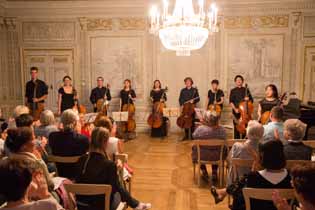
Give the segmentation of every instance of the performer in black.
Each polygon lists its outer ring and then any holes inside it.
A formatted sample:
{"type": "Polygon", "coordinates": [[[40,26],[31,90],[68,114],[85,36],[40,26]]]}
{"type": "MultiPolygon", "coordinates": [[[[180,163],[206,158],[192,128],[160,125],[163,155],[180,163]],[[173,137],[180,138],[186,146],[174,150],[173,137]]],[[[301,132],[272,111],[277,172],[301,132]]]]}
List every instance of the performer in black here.
{"type": "MultiPolygon", "coordinates": [[[[164,102],[167,101],[167,97],[166,94],[167,88],[163,89],[162,88],[160,80],[155,80],[154,83],[153,88],[150,93],[150,97],[154,107],[154,105],[157,102],[162,102],[158,105],[163,107],[158,107],[160,108],[164,108],[164,104],[165,106],[164,102]]],[[[167,136],[167,126],[168,118],[163,116],[162,117],[162,123],[161,127],[157,128],[151,128],[151,136],[154,137],[163,137],[167,136]]],[[[163,113],[159,113],[162,115],[163,115],[163,113]]],[[[155,111],[154,108],[153,109],[153,111],[155,111]]]]}
{"type": "Polygon", "coordinates": [[[131,80],[127,79],[124,82],[124,90],[123,88],[120,92],[121,104],[121,109],[124,107],[122,106],[129,103],[130,104],[134,104],[134,100],[136,99],[136,94],[134,90],[132,89],[131,84],[131,80]]]}
{"type": "Polygon", "coordinates": [[[259,100],[257,115],[258,113],[258,119],[260,120],[263,113],[264,113],[271,110],[274,106],[278,106],[280,105],[280,101],[277,88],[274,84],[270,84],[266,86],[265,91],[265,98],[260,101],[259,100]]]}
{"type": "Polygon", "coordinates": [[[208,101],[206,110],[208,107],[216,101],[216,105],[217,103],[223,110],[224,96],[224,92],[220,89],[219,88],[219,81],[217,79],[213,79],[211,83],[212,89],[209,89],[208,94],[208,101]]]}
{"type": "Polygon", "coordinates": [[[67,109],[71,109],[75,106],[75,102],[76,102],[78,98],[76,89],[74,88],[72,84],[72,80],[70,76],[65,76],[63,79],[64,85],[58,89],[58,114],[60,115],[63,111],[67,109]]]}
{"type": "Polygon", "coordinates": [[[253,98],[249,90],[247,89],[248,97],[245,97],[246,93],[246,88],[244,87],[243,86],[244,80],[243,76],[239,75],[235,76],[234,80],[236,87],[231,90],[230,93],[230,99],[229,97],[230,106],[231,106],[234,118],[233,122],[234,128],[234,139],[238,139],[246,137],[241,135],[236,128],[236,125],[235,120],[238,120],[240,118],[240,114],[239,105],[243,100],[248,100],[252,102],[253,102],[253,98]]]}
{"type": "MultiPolygon", "coordinates": [[[[181,107],[182,108],[184,104],[188,102],[189,103],[197,104],[200,100],[198,89],[194,87],[192,87],[193,83],[193,81],[191,77],[188,77],[184,79],[185,85],[186,87],[181,90],[179,98],[179,103],[181,107]]],[[[192,134],[194,130],[195,116],[195,112],[192,117],[193,119],[192,127],[187,129],[185,129],[185,135],[183,139],[183,140],[192,139],[192,134]]]]}
{"type": "Polygon", "coordinates": [[[98,100],[103,99],[109,101],[111,100],[111,96],[109,86],[105,87],[103,83],[104,83],[104,78],[102,77],[98,77],[97,80],[97,87],[93,89],[92,89],[90,97],[90,101],[93,105],[94,111],[95,113],[97,110],[97,104],[98,100]]]}
{"type": "Polygon", "coordinates": [[[48,93],[48,87],[44,81],[38,79],[38,68],[36,67],[31,67],[30,72],[31,76],[31,80],[26,83],[25,102],[26,106],[28,106],[32,115],[34,119],[34,120],[38,120],[41,113],[44,109],[45,108],[44,104],[46,99],[47,99],[48,93]]]}

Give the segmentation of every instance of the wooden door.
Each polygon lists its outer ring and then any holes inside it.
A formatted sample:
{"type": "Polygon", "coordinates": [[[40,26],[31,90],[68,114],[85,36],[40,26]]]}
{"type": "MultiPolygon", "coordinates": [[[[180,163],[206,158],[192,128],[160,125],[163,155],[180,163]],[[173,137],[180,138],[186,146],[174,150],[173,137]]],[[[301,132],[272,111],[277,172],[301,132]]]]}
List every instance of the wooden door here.
{"type": "Polygon", "coordinates": [[[73,72],[73,50],[37,50],[31,49],[29,50],[24,50],[23,53],[24,60],[23,67],[23,75],[24,75],[22,84],[25,90],[25,84],[30,78],[29,72],[31,67],[35,66],[39,68],[39,79],[45,81],[49,88],[48,97],[46,101],[46,108],[54,111],[55,113],[57,110],[57,106],[58,90],[62,84],[62,80],[65,75],[69,75],[72,76],[73,72]]]}

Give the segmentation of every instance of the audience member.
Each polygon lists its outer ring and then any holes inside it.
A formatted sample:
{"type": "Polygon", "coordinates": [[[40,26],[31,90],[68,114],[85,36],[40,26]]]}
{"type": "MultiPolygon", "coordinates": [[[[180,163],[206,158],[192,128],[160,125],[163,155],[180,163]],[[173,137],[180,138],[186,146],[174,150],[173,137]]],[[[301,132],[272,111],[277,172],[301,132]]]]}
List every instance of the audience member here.
{"type": "MultiPolygon", "coordinates": [[[[119,182],[119,178],[117,174],[117,169],[116,164],[112,161],[107,159],[106,150],[107,144],[109,137],[109,132],[106,128],[98,127],[93,130],[91,138],[90,152],[86,154],[81,157],[78,163],[79,167],[78,176],[76,179],[76,183],[97,184],[108,184],[112,186],[111,209],[116,209],[117,205],[119,204],[120,200],[127,203],[129,207],[139,210],[145,210],[151,208],[151,204],[140,203],[140,202],[130,196],[128,192],[124,190],[119,182]],[[117,198],[121,197],[117,203],[117,198]]],[[[79,210],[104,210],[104,196],[81,196],[77,196],[79,210]]]]}
{"type": "MultiPolygon", "coordinates": [[[[279,141],[270,141],[263,144],[259,147],[259,160],[257,160],[264,169],[259,171],[255,171],[249,174],[238,181],[230,185],[226,188],[217,190],[215,187],[211,187],[211,192],[215,199],[215,202],[218,203],[223,200],[226,195],[229,194],[233,196],[232,210],[245,210],[245,205],[242,190],[244,187],[257,188],[272,188],[283,189],[292,188],[290,183],[291,179],[289,174],[285,167],[286,163],[285,156],[283,150],[283,144],[279,141]]],[[[263,200],[251,199],[251,209],[260,210],[276,210],[276,208],[272,202],[263,200]]]]}
{"type": "Polygon", "coordinates": [[[276,140],[276,138],[279,138],[284,144],[283,127],[283,110],[281,107],[277,106],[276,106],[271,109],[270,120],[270,122],[266,125],[264,125],[264,129],[263,142],[271,141],[272,140],[276,140]],[[277,131],[277,136],[275,136],[275,131],[276,133],[277,131]],[[276,131],[275,130],[276,128],[276,131]]]}
{"type": "MultiPolygon", "coordinates": [[[[298,202],[299,200],[301,210],[314,210],[315,208],[315,181],[314,176],[315,178],[315,164],[310,164],[312,165],[299,165],[294,168],[291,170],[292,182],[291,182],[295,192],[298,202]]],[[[290,206],[289,206],[286,200],[280,197],[279,192],[275,191],[273,194],[273,199],[275,206],[277,206],[278,210],[289,210],[294,209],[290,206]]]]}
{"type": "MultiPolygon", "coordinates": [[[[249,121],[247,128],[246,134],[248,139],[243,143],[242,142],[238,142],[234,143],[231,149],[230,158],[249,159],[253,159],[253,157],[252,153],[258,151],[258,148],[259,142],[262,138],[264,133],[264,129],[262,125],[257,121],[249,121]]],[[[230,167],[228,179],[228,184],[230,184],[237,178],[241,177],[246,174],[250,172],[251,169],[247,167],[238,167],[236,173],[237,171],[237,174],[233,174],[234,170],[233,171],[230,167]]]]}
{"type": "Polygon", "coordinates": [[[19,115],[19,116],[15,118],[16,127],[31,127],[33,124],[33,117],[29,114],[23,114],[19,115]]]}
{"type": "MultiPolygon", "coordinates": [[[[68,109],[63,112],[61,116],[61,122],[63,125],[63,131],[53,132],[49,135],[49,145],[52,151],[52,154],[56,156],[80,156],[84,154],[88,151],[89,145],[89,141],[87,137],[78,133],[77,131],[79,126],[79,117],[72,109],[68,109]]],[[[59,176],[65,177],[71,179],[73,179],[75,175],[74,173],[76,166],[73,164],[58,163],[56,164],[59,176]]]]}
{"type": "MultiPolygon", "coordinates": [[[[198,127],[197,127],[192,136],[194,140],[199,140],[197,139],[206,140],[217,139],[225,140],[226,138],[226,133],[225,128],[219,125],[219,120],[220,116],[219,116],[214,112],[206,111],[203,117],[203,124],[198,127]]],[[[220,159],[220,147],[201,147],[200,150],[200,159],[202,160],[215,161],[220,159]]],[[[202,175],[205,180],[208,181],[209,177],[208,172],[206,166],[202,164],[200,167],[201,172],[202,170],[202,175]]],[[[215,182],[217,179],[217,173],[218,165],[212,165],[212,178],[215,182]]],[[[192,160],[195,164],[197,161],[197,150],[196,146],[192,146],[192,160]]]]}
{"type": "Polygon", "coordinates": [[[56,201],[51,195],[48,190],[46,180],[44,176],[42,171],[36,166],[31,166],[37,163],[26,159],[25,159],[6,158],[6,159],[0,161],[0,194],[3,195],[7,203],[2,209],[7,210],[41,210],[45,209],[54,210],[59,210],[63,209],[56,201]],[[36,201],[32,201],[31,199],[36,199],[36,201]],[[31,171],[36,170],[38,171],[31,171]]]}
{"type": "Polygon", "coordinates": [[[15,128],[16,126],[15,119],[21,115],[24,114],[30,114],[30,111],[28,107],[23,105],[18,105],[18,107],[17,105],[13,111],[13,115],[11,119],[10,117],[8,124],[9,124],[8,128],[15,128]]]}
{"type": "Polygon", "coordinates": [[[307,125],[297,119],[289,119],[285,121],[284,126],[284,137],[288,142],[284,147],[284,152],[287,160],[311,160],[312,152],[312,148],[308,146],[303,144],[302,140],[305,134],[306,126],[307,125]]]}
{"type": "Polygon", "coordinates": [[[103,127],[109,130],[110,134],[110,135],[106,149],[106,152],[109,158],[112,160],[114,159],[114,155],[117,154],[123,153],[123,145],[122,141],[117,138],[116,135],[116,125],[111,119],[106,116],[103,116],[99,118],[97,123],[97,127],[103,127]]]}
{"type": "Polygon", "coordinates": [[[54,185],[51,179],[46,165],[44,161],[35,155],[34,156],[34,152],[36,149],[36,142],[35,137],[33,131],[30,127],[21,127],[17,128],[9,129],[7,133],[7,138],[5,142],[5,144],[9,151],[10,151],[9,156],[15,158],[15,157],[20,158],[27,159],[36,162],[40,163],[46,179],[49,186],[50,191],[52,191],[54,187],[54,185]]]}
{"type": "Polygon", "coordinates": [[[42,112],[41,111],[40,118],[40,125],[39,127],[35,127],[34,130],[36,136],[43,136],[48,139],[50,134],[50,133],[58,131],[58,129],[55,123],[55,118],[53,112],[50,110],[46,110],[42,112]]]}
{"type": "Polygon", "coordinates": [[[5,141],[7,137],[7,134],[8,124],[5,122],[1,124],[0,129],[0,158],[3,154],[4,156],[4,149],[5,141]]]}

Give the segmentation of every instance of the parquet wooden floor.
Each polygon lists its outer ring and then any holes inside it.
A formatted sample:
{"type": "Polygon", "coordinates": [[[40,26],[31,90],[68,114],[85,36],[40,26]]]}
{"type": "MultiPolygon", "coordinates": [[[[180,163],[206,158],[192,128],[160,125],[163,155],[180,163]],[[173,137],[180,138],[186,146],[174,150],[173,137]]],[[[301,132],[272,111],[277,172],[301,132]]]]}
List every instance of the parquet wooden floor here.
{"type": "Polygon", "coordinates": [[[153,206],[152,210],[207,210],[211,209],[216,210],[220,210],[227,209],[227,200],[217,205],[214,204],[214,200],[210,194],[209,187],[204,182],[200,188],[193,182],[193,170],[191,160],[191,148],[188,141],[183,142],[179,141],[180,137],[177,135],[172,135],[162,140],[158,139],[152,138],[145,134],[140,134],[136,139],[125,143],[125,151],[129,156],[129,165],[134,169],[135,173],[132,185],[132,195],[140,201],[151,202],[153,206]]]}

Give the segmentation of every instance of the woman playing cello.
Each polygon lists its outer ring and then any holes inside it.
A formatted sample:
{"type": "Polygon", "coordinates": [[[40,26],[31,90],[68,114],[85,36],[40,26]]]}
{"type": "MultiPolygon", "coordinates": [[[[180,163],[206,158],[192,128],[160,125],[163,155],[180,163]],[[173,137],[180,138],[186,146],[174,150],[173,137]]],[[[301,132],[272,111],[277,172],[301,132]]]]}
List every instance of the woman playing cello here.
{"type": "Polygon", "coordinates": [[[211,83],[212,89],[211,88],[208,92],[208,97],[207,110],[213,111],[217,113],[217,115],[220,115],[223,108],[224,98],[224,92],[220,89],[219,88],[219,82],[217,79],[213,79],[211,83]]]}
{"type": "Polygon", "coordinates": [[[149,117],[148,119],[148,123],[151,127],[151,136],[154,137],[163,137],[167,135],[167,124],[168,118],[164,117],[163,116],[163,109],[165,106],[165,102],[167,99],[166,93],[167,89],[168,88],[162,89],[160,80],[155,80],[154,83],[153,88],[150,93],[150,97],[153,103],[152,112],[149,117]]]}
{"type": "Polygon", "coordinates": [[[129,134],[135,132],[136,124],[135,119],[134,121],[135,109],[134,102],[136,98],[136,94],[134,90],[131,87],[131,80],[127,79],[125,79],[124,82],[124,87],[120,92],[121,106],[120,110],[128,112],[128,120],[124,125],[122,128],[122,130],[127,136],[129,139],[129,134]]]}

